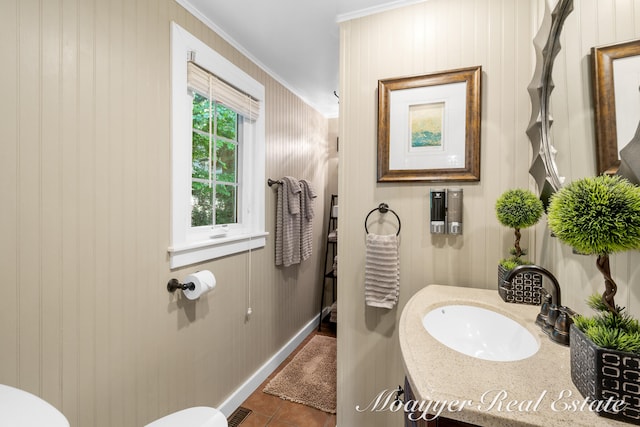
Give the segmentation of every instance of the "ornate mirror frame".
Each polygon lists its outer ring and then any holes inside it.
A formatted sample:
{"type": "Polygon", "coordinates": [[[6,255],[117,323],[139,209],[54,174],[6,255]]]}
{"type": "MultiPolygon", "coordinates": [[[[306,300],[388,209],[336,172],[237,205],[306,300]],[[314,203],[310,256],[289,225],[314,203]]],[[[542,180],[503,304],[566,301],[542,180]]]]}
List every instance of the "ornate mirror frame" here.
{"type": "Polygon", "coordinates": [[[597,173],[613,174],[617,173],[620,166],[616,109],[616,96],[614,84],[614,61],[618,59],[633,57],[640,55],[640,40],[630,41],[592,48],[591,52],[594,110],[595,116],[597,173]]]}
{"type": "Polygon", "coordinates": [[[530,122],[526,132],[531,142],[533,150],[533,158],[529,171],[535,180],[537,184],[540,197],[546,207],[551,195],[561,188],[565,178],[559,175],[555,160],[556,150],[552,144],[550,131],[553,120],[550,111],[550,96],[554,86],[552,78],[553,63],[560,49],[560,36],[565,19],[573,9],[573,0],[559,0],[550,16],[548,2],[545,0],[545,15],[540,29],[533,41],[536,53],[536,68],[528,90],[531,99],[532,111],[530,122]]]}

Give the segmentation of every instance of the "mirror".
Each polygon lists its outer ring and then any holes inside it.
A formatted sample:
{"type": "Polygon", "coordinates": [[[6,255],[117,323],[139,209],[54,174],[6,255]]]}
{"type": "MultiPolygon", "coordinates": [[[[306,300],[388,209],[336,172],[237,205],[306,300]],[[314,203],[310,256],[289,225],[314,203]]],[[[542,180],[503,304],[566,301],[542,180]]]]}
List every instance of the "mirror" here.
{"type": "Polygon", "coordinates": [[[640,115],[640,93],[638,89],[640,85],[640,40],[632,40],[621,43],[592,48],[591,55],[591,60],[593,79],[593,92],[595,119],[597,172],[611,174],[622,173],[625,177],[629,173],[635,175],[638,170],[637,166],[638,158],[637,153],[630,154],[629,150],[638,151],[637,142],[640,135],[638,131],[638,119],[640,115]]]}
{"type": "Polygon", "coordinates": [[[529,125],[526,132],[531,142],[533,150],[533,160],[529,171],[537,183],[541,199],[546,208],[551,195],[561,187],[564,180],[559,174],[555,159],[557,152],[551,141],[551,126],[553,122],[550,109],[551,93],[554,88],[552,73],[555,59],[561,48],[560,43],[560,35],[566,18],[573,9],[573,0],[559,0],[551,14],[549,10],[549,5],[546,0],[544,16],[539,32],[534,39],[534,44],[536,55],[536,67],[532,81],[528,88],[532,106],[532,113],[529,125]]]}
{"type": "Polygon", "coordinates": [[[606,77],[608,73],[599,72],[594,62],[598,55],[618,60],[619,57],[636,56],[640,53],[640,28],[635,17],[640,9],[640,0],[625,2],[602,2],[598,0],[538,0],[540,28],[534,40],[536,55],[536,69],[529,88],[532,106],[531,121],[527,131],[534,152],[530,172],[538,186],[540,196],[546,206],[549,197],[563,185],[565,175],[568,181],[605,172],[612,173],[619,162],[619,151],[632,139],[637,128],[640,111],[640,76],[637,83],[625,85],[635,89],[622,92],[626,95],[633,96],[633,101],[625,101],[626,108],[618,109],[631,119],[628,126],[617,123],[604,129],[618,128],[617,144],[606,143],[600,134],[603,127],[599,125],[608,123],[616,117],[611,108],[606,109],[604,116],[597,111],[604,104],[597,99],[612,100],[613,96],[598,96],[598,75],[606,77]]]}

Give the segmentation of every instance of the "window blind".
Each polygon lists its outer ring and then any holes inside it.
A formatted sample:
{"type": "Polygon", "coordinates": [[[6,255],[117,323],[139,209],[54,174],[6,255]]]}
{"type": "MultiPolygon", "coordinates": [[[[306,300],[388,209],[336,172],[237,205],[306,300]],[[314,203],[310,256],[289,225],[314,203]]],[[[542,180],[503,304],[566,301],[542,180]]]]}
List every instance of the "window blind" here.
{"type": "Polygon", "coordinates": [[[189,88],[208,98],[210,97],[219,102],[232,109],[243,116],[253,121],[259,117],[260,109],[260,102],[249,95],[235,88],[193,62],[189,61],[187,64],[187,83],[189,88]]]}

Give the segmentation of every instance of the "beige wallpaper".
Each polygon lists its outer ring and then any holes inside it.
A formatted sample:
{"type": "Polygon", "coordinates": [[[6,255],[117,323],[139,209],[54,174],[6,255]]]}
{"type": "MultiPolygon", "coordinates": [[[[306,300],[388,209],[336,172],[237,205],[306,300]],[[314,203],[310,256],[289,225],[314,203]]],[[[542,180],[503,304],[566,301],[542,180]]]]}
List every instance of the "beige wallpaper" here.
{"type": "Polygon", "coordinates": [[[328,177],[329,137],[328,120],[295,96],[171,0],[11,0],[0,2],[0,50],[6,60],[0,70],[0,140],[3,148],[0,157],[0,217],[2,292],[0,303],[0,383],[16,386],[43,397],[63,412],[73,426],[139,426],[184,407],[199,405],[217,406],[317,314],[319,306],[328,177]],[[170,22],[174,20],[266,86],[267,177],[290,175],[311,180],[318,193],[314,231],[314,256],[300,266],[283,269],[274,267],[274,234],[275,192],[266,188],[268,246],[249,255],[244,253],[170,272],[167,254],[170,229],[170,22]],[[167,293],[166,281],[204,268],[214,271],[218,284],[215,290],[194,303],[167,293]],[[249,285],[253,316],[245,320],[249,285]]]}

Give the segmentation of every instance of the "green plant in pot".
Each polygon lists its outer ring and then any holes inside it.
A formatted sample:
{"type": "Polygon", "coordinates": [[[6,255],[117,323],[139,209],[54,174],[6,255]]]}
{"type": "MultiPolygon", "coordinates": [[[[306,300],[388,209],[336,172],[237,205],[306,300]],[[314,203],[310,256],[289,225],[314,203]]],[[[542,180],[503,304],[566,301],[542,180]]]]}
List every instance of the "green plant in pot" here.
{"type": "Polygon", "coordinates": [[[606,400],[610,395],[626,402],[621,412],[608,408],[598,413],[606,416],[640,424],[640,404],[634,395],[630,395],[626,390],[640,390],[640,328],[637,321],[627,314],[614,302],[617,286],[611,275],[609,257],[613,253],[640,248],[640,188],[617,176],[602,175],[578,180],[561,189],[551,197],[547,213],[549,228],[558,239],[585,255],[597,255],[596,264],[604,279],[605,291],[600,295],[594,295],[588,301],[589,306],[597,311],[596,315],[589,317],[576,315],[570,331],[572,380],[583,395],[594,400],[606,400]]]}
{"type": "Polygon", "coordinates": [[[501,286],[505,277],[511,270],[519,265],[530,264],[527,260],[522,257],[526,255],[526,251],[520,247],[521,229],[535,225],[541,217],[544,210],[542,202],[532,191],[520,189],[511,189],[506,191],[497,199],[495,207],[497,219],[503,225],[514,229],[515,239],[514,246],[510,251],[510,257],[501,260],[498,267],[498,289],[501,297],[508,302],[535,304],[540,304],[540,295],[536,288],[542,284],[542,277],[536,273],[523,273],[515,278],[512,290],[506,290],[501,286]]]}

